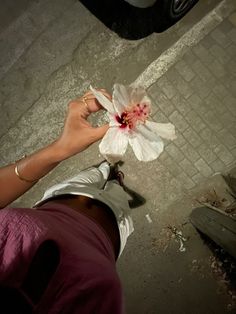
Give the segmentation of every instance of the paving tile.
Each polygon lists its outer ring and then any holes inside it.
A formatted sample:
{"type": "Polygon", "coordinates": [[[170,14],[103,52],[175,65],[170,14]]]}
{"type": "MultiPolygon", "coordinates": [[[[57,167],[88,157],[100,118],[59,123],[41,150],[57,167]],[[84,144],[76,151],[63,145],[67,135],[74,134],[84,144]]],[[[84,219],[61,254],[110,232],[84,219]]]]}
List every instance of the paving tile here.
{"type": "Polygon", "coordinates": [[[220,140],[217,137],[215,133],[210,128],[206,128],[206,129],[200,131],[199,134],[204,141],[208,146],[209,148],[214,149],[220,144],[220,140]]]}
{"type": "Polygon", "coordinates": [[[190,179],[184,172],[180,174],[176,177],[180,182],[181,182],[186,189],[190,189],[194,188],[196,184],[195,183],[192,179],[191,181],[191,177],[190,179]]]}
{"type": "Polygon", "coordinates": [[[188,159],[193,163],[197,161],[200,157],[200,156],[196,150],[195,150],[191,144],[188,143],[186,144],[181,147],[180,148],[186,158],[188,159]]]}
{"type": "Polygon", "coordinates": [[[208,110],[208,106],[207,108],[205,101],[200,98],[197,94],[194,94],[189,97],[188,102],[190,105],[200,116],[205,114],[208,110]]]}
{"type": "Polygon", "coordinates": [[[174,96],[172,100],[173,105],[177,108],[180,113],[184,116],[189,112],[191,111],[191,107],[189,103],[189,100],[185,100],[181,95],[178,94],[174,96]]]}
{"type": "Polygon", "coordinates": [[[232,42],[236,43],[236,28],[234,28],[228,33],[228,37],[231,37],[229,38],[233,41],[232,42]]]}
{"type": "Polygon", "coordinates": [[[192,64],[192,67],[194,70],[203,81],[209,81],[212,77],[212,75],[205,65],[198,59],[192,64]]]}
{"type": "Polygon", "coordinates": [[[195,77],[190,83],[191,86],[195,94],[199,96],[202,99],[206,98],[210,93],[210,90],[206,83],[199,78],[195,77]]]}
{"type": "Polygon", "coordinates": [[[191,126],[190,128],[189,128],[183,132],[183,135],[187,141],[188,142],[195,148],[196,148],[202,143],[202,139],[200,137],[192,128],[191,126]]]}
{"type": "MultiPolygon", "coordinates": [[[[154,103],[157,110],[155,111],[158,113],[160,109],[167,117],[175,110],[175,108],[172,103],[167,97],[165,94],[161,93],[160,93],[155,99],[154,103]]],[[[153,100],[153,97],[152,98],[153,100]]]]}
{"type": "Polygon", "coordinates": [[[182,76],[184,80],[188,82],[192,80],[194,78],[195,74],[192,70],[190,66],[183,60],[180,60],[175,66],[175,67],[180,75],[182,76]]]}
{"type": "MultiPolygon", "coordinates": [[[[221,24],[220,27],[222,32],[226,34],[227,35],[229,31],[231,31],[232,30],[234,26],[232,22],[230,20],[230,16],[229,18],[224,20],[221,24]]],[[[227,48],[228,50],[228,47],[227,48]]]]}
{"type": "Polygon", "coordinates": [[[213,45],[209,50],[212,55],[222,64],[224,65],[225,64],[231,59],[230,55],[226,52],[227,51],[220,46],[218,45],[213,45]]]}
{"type": "Polygon", "coordinates": [[[236,44],[232,43],[227,49],[227,51],[228,55],[232,58],[234,58],[236,54],[236,44]]]}
{"type": "Polygon", "coordinates": [[[214,61],[214,57],[209,53],[208,49],[206,49],[201,43],[197,45],[192,48],[192,50],[197,57],[205,64],[209,64],[213,62],[214,61]]]}
{"type": "Polygon", "coordinates": [[[222,144],[218,145],[214,150],[215,154],[219,157],[221,161],[223,161],[225,165],[228,165],[234,162],[235,160],[234,156],[233,156],[227,148],[222,144]]]}
{"type": "Polygon", "coordinates": [[[221,130],[223,127],[223,126],[218,117],[213,111],[208,111],[203,117],[203,118],[205,122],[212,130],[217,132],[221,130]]]}
{"type": "Polygon", "coordinates": [[[183,160],[179,162],[180,167],[182,167],[183,171],[189,176],[191,177],[197,173],[198,172],[197,170],[191,162],[186,158],[184,159],[183,160]]]}
{"type": "Polygon", "coordinates": [[[205,101],[207,105],[208,108],[215,112],[216,112],[221,115],[225,113],[227,109],[226,108],[223,104],[212,91],[205,99],[205,101]]]}
{"type": "Polygon", "coordinates": [[[232,73],[229,76],[228,74],[229,79],[225,82],[225,86],[229,89],[230,89],[232,94],[236,99],[236,61],[232,61],[232,63],[230,64],[225,65],[228,67],[228,66],[232,69],[233,69],[232,73]]]}
{"type": "Polygon", "coordinates": [[[176,144],[179,148],[181,147],[187,143],[186,140],[180,132],[181,131],[176,130],[176,134],[177,138],[174,140],[175,146],[176,144]]]}
{"type": "Polygon", "coordinates": [[[212,170],[206,162],[201,158],[193,164],[195,165],[195,166],[198,170],[203,176],[207,177],[211,175],[212,175],[213,171],[212,170]]]}
{"type": "Polygon", "coordinates": [[[204,176],[200,173],[195,174],[192,178],[191,177],[192,181],[193,181],[197,184],[201,183],[204,179],[205,181],[205,176],[204,176]]]}
{"type": "Polygon", "coordinates": [[[210,164],[210,165],[213,170],[217,173],[218,172],[224,171],[225,167],[225,164],[219,159],[217,159],[210,164]]]}
{"type": "Polygon", "coordinates": [[[208,164],[211,163],[217,159],[217,157],[213,150],[214,149],[210,149],[209,146],[208,146],[204,143],[202,143],[198,148],[198,152],[201,156],[208,164]]]}
{"type": "Polygon", "coordinates": [[[188,128],[189,126],[187,122],[181,114],[176,110],[169,116],[170,121],[175,125],[177,129],[182,132],[188,128]]]}
{"type": "Polygon", "coordinates": [[[194,94],[190,96],[188,100],[189,104],[195,109],[202,103],[202,99],[196,94],[194,94]]]}
{"type": "MultiPolygon", "coordinates": [[[[223,47],[225,48],[226,47],[230,45],[232,41],[231,40],[231,36],[229,36],[229,37],[222,32],[220,28],[220,26],[218,27],[214,30],[211,33],[211,37],[219,44],[223,47]]],[[[229,33],[230,33],[233,31],[231,30],[229,33]]]]}
{"type": "Polygon", "coordinates": [[[235,137],[236,137],[236,123],[233,124],[228,127],[227,126],[227,131],[228,129],[230,133],[235,137]]]}
{"type": "Polygon", "coordinates": [[[168,155],[162,162],[162,163],[174,177],[178,176],[179,174],[183,172],[183,169],[179,166],[177,162],[175,162],[173,158],[172,158],[168,155]]]}
{"type": "MultiPolygon", "coordinates": [[[[229,80],[229,76],[231,75],[231,77],[235,82],[236,72],[236,61],[233,59],[229,60],[224,66],[225,66],[225,76],[226,80],[225,83],[228,84],[226,83],[230,83],[233,81],[229,80]]],[[[233,89],[231,89],[231,93],[233,93],[236,97],[235,90],[233,89]]],[[[221,79],[222,80],[224,76],[222,76],[221,79]]]]}
{"type": "Polygon", "coordinates": [[[176,93],[177,92],[176,89],[172,83],[168,80],[166,76],[162,76],[158,81],[158,84],[163,92],[164,92],[168,99],[171,99],[176,93]]]}
{"type": "Polygon", "coordinates": [[[167,150],[164,150],[158,158],[158,159],[161,163],[165,162],[166,159],[170,158],[169,154],[165,151],[167,150]]]}
{"type": "Polygon", "coordinates": [[[211,63],[207,64],[208,69],[218,78],[225,77],[223,76],[227,75],[227,73],[225,68],[218,60],[214,59],[215,60],[211,63]]]}
{"type": "Polygon", "coordinates": [[[165,148],[167,153],[177,162],[178,162],[184,159],[184,156],[180,149],[173,143],[171,143],[165,148]]]}
{"type": "Polygon", "coordinates": [[[176,70],[175,66],[173,66],[165,73],[167,74],[165,74],[169,81],[173,83],[174,85],[175,83],[178,79],[180,75],[178,71],[176,70]]]}
{"type": "Polygon", "coordinates": [[[161,89],[158,84],[158,82],[154,83],[147,91],[148,95],[154,100],[152,101],[156,101],[158,102],[161,97],[164,97],[160,95],[163,95],[163,93],[161,89]]]}
{"type": "Polygon", "coordinates": [[[228,21],[230,21],[232,27],[232,23],[235,28],[236,26],[236,12],[233,13],[228,17],[228,21]]]}
{"type": "Polygon", "coordinates": [[[236,121],[236,116],[231,113],[232,112],[226,111],[224,114],[219,116],[218,118],[223,126],[225,128],[229,128],[233,125],[235,125],[236,121]]]}
{"type": "Polygon", "coordinates": [[[192,49],[189,49],[184,55],[182,59],[189,65],[190,65],[196,60],[196,56],[193,52],[192,49]]]}
{"type": "Polygon", "coordinates": [[[198,114],[194,111],[190,111],[185,117],[185,118],[189,124],[194,130],[198,132],[206,127],[206,125],[198,114]]]}
{"type": "Polygon", "coordinates": [[[231,153],[234,157],[236,161],[236,148],[235,148],[231,150],[231,153]]]}
{"type": "Polygon", "coordinates": [[[180,94],[184,96],[187,100],[193,93],[193,90],[191,86],[183,79],[179,76],[178,80],[175,83],[175,85],[180,94]]]}
{"type": "Polygon", "coordinates": [[[236,148],[236,138],[236,134],[234,134],[235,136],[234,136],[226,129],[222,129],[221,131],[217,133],[217,136],[226,147],[230,150],[234,148],[236,148]]]}
{"type": "Polygon", "coordinates": [[[169,121],[169,119],[163,114],[165,113],[162,113],[159,109],[159,112],[158,110],[154,116],[153,115],[153,119],[155,122],[162,123],[168,123],[169,121]]]}

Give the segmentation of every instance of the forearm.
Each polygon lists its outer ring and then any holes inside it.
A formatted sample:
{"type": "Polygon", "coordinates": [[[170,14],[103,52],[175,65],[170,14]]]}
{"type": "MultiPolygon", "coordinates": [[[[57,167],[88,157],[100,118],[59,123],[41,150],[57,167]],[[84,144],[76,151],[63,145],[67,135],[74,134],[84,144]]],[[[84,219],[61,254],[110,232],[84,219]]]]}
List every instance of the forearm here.
{"type": "Polygon", "coordinates": [[[28,182],[19,178],[15,172],[15,168],[16,164],[13,164],[0,168],[0,209],[8,205],[22,195],[32,187],[38,180],[44,176],[59,164],[63,159],[63,158],[56,141],[48,146],[25,158],[17,162],[17,168],[19,173],[21,177],[33,182],[28,182]]]}
{"type": "MultiPolygon", "coordinates": [[[[63,160],[75,155],[86,149],[90,145],[103,137],[109,128],[109,125],[104,125],[100,127],[93,128],[87,120],[88,117],[91,113],[96,112],[101,109],[101,105],[97,101],[95,97],[91,92],[87,92],[82,98],[73,101],[69,103],[67,116],[65,122],[64,128],[61,135],[55,142],[33,154],[19,161],[15,164],[9,165],[0,169],[0,208],[3,208],[18,198],[31,188],[38,180],[44,176],[59,164],[63,160]]],[[[102,89],[103,94],[109,99],[112,97],[103,90],[102,89]]]]}

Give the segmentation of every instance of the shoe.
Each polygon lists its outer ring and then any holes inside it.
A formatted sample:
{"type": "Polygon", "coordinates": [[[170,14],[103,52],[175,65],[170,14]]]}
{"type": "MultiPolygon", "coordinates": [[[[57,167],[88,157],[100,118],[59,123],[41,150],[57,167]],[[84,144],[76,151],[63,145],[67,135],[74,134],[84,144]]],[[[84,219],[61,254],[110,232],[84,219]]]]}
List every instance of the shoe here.
{"type": "Polygon", "coordinates": [[[103,178],[107,181],[110,175],[111,170],[111,166],[110,165],[107,161],[102,161],[97,167],[101,172],[103,176],[103,178]]]}

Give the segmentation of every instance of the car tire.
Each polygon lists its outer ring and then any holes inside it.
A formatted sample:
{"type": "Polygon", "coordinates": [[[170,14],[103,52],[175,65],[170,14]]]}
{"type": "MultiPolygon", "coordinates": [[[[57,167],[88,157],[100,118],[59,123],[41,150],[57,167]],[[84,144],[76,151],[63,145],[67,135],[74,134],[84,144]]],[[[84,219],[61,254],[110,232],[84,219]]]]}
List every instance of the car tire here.
{"type": "Polygon", "coordinates": [[[166,24],[171,25],[172,25],[181,19],[198,1],[199,0],[157,0],[157,9],[160,10],[162,16],[165,20],[166,24]]]}

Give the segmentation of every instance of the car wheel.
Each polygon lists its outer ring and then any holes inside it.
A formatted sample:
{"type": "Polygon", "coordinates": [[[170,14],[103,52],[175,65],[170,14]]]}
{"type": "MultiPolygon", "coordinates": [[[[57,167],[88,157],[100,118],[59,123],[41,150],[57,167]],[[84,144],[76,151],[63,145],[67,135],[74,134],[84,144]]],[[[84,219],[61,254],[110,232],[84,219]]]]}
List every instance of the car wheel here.
{"type": "Polygon", "coordinates": [[[182,18],[198,1],[199,0],[158,0],[157,3],[159,9],[163,17],[164,18],[165,18],[167,23],[173,24],[182,18]]]}

